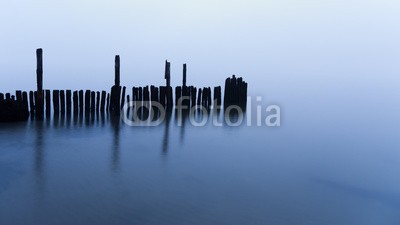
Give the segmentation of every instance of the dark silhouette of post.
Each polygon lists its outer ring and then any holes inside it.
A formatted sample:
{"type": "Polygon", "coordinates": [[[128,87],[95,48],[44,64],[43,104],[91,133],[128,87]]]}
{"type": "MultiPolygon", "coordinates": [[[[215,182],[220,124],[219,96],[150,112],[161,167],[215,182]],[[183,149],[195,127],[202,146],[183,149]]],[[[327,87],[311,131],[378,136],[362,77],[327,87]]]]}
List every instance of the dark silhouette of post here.
{"type": "Polygon", "coordinates": [[[64,116],[65,114],[65,92],[64,90],[60,90],[60,98],[61,112],[61,116],[64,116]]]}
{"type": "Polygon", "coordinates": [[[78,91],[74,91],[73,94],[73,110],[75,115],[79,110],[77,109],[79,108],[78,105],[78,91]]]}
{"type": "Polygon", "coordinates": [[[186,80],[187,66],[186,64],[183,64],[183,82],[182,87],[185,87],[186,85],[186,80]]]}
{"type": "Polygon", "coordinates": [[[105,109],[106,92],[107,91],[102,91],[101,94],[101,102],[100,111],[103,113],[105,109]]]}
{"type": "Polygon", "coordinates": [[[82,113],[83,113],[84,105],[84,94],[83,90],[80,90],[79,93],[79,112],[82,113]]]}
{"type": "Polygon", "coordinates": [[[71,105],[72,107],[71,102],[71,97],[72,91],[70,90],[66,90],[66,103],[67,115],[70,115],[71,113],[71,105]]]}
{"type": "Polygon", "coordinates": [[[44,113],[43,104],[43,50],[39,48],[39,49],[36,50],[37,66],[36,75],[37,73],[37,92],[36,111],[36,119],[41,120],[43,120],[43,111],[44,113]]]}
{"type": "Polygon", "coordinates": [[[50,118],[51,116],[51,94],[50,90],[46,90],[45,92],[46,102],[46,118],[50,118]]]}
{"type": "Polygon", "coordinates": [[[114,114],[115,115],[120,115],[121,94],[120,77],[120,56],[118,55],[116,56],[115,57],[115,83],[113,87],[111,89],[110,110],[110,112],[114,114]]]}
{"type": "Polygon", "coordinates": [[[169,63],[166,59],[165,64],[165,73],[166,87],[169,87],[170,85],[170,61],[169,63]]]}
{"type": "Polygon", "coordinates": [[[54,116],[58,116],[59,114],[59,90],[53,90],[53,102],[54,116]]]}

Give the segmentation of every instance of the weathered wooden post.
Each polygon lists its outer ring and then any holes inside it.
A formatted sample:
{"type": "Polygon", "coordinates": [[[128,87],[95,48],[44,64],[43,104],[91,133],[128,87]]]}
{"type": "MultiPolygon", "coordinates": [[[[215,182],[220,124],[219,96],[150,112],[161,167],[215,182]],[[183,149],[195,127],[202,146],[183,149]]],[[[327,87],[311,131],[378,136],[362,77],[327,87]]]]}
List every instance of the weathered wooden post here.
{"type": "Polygon", "coordinates": [[[43,119],[43,111],[44,113],[43,105],[44,101],[43,103],[43,50],[39,48],[39,49],[36,50],[37,64],[37,68],[36,72],[37,76],[37,92],[36,111],[36,119],[41,120],[43,119]]]}
{"type": "Polygon", "coordinates": [[[71,97],[72,91],[70,90],[66,90],[66,103],[67,115],[70,115],[71,113],[71,107],[72,109],[71,101],[71,97]]]}

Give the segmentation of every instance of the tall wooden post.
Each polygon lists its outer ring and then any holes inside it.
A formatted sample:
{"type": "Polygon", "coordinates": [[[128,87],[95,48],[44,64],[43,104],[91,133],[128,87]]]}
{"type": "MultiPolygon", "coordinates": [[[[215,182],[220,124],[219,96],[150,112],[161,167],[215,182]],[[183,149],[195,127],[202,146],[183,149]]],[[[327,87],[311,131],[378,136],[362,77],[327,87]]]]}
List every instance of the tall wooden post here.
{"type": "Polygon", "coordinates": [[[37,66],[36,75],[37,73],[37,93],[36,112],[36,119],[41,120],[43,119],[43,111],[44,113],[43,104],[43,50],[39,48],[39,49],[36,50],[37,66]]]}
{"type": "Polygon", "coordinates": [[[187,66],[186,64],[183,64],[183,87],[187,86],[186,85],[186,80],[187,66]]]}

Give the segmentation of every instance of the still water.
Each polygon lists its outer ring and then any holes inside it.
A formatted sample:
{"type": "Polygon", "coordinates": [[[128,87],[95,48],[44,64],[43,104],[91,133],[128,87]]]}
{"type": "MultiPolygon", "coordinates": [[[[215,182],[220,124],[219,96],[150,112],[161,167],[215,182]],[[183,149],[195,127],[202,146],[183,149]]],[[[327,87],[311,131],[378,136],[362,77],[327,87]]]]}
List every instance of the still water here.
{"type": "Polygon", "coordinates": [[[354,110],[344,116],[331,116],[344,113],[333,106],[319,109],[319,115],[290,104],[283,104],[282,127],[214,126],[195,127],[188,123],[178,126],[174,117],[157,127],[131,127],[107,117],[87,120],[64,119],[0,125],[0,225],[63,224],[166,224],[170,225],[205,224],[266,224],[277,225],[296,224],[355,225],[400,224],[400,147],[398,122],[393,120],[396,111],[376,118],[377,112],[358,113],[354,110]]]}

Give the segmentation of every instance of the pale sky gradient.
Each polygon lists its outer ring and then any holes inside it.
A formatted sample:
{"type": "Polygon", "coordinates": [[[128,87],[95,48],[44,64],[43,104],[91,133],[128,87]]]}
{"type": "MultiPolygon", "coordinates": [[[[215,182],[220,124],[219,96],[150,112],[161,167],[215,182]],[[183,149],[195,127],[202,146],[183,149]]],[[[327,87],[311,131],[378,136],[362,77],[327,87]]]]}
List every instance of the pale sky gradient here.
{"type": "Polygon", "coordinates": [[[385,93],[389,96],[396,94],[399,98],[400,50],[400,3],[396,0],[228,0],[217,1],[205,0],[200,1],[188,0],[139,1],[129,0],[71,0],[65,1],[43,0],[13,0],[0,3],[0,41],[2,53],[0,57],[0,88],[2,92],[18,89],[28,90],[35,89],[35,48],[44,48],[44,88],[109,90],[113,82],[114,54],[121,54],[122,84],[127,86],[153,84],[163,85],[164,59],[172,61],[172,86],[181,84],[182,63],[188,63],[188,84],[203,86],[223,85],[224,79],[232,74],[243,76],[251,85],[251,91],[265,94],[279,102],[279,97],[315,93],[335,95],[334,91],[341,90],[348,93],[354,90],[361,96],[365,93],[385,93]]]}

